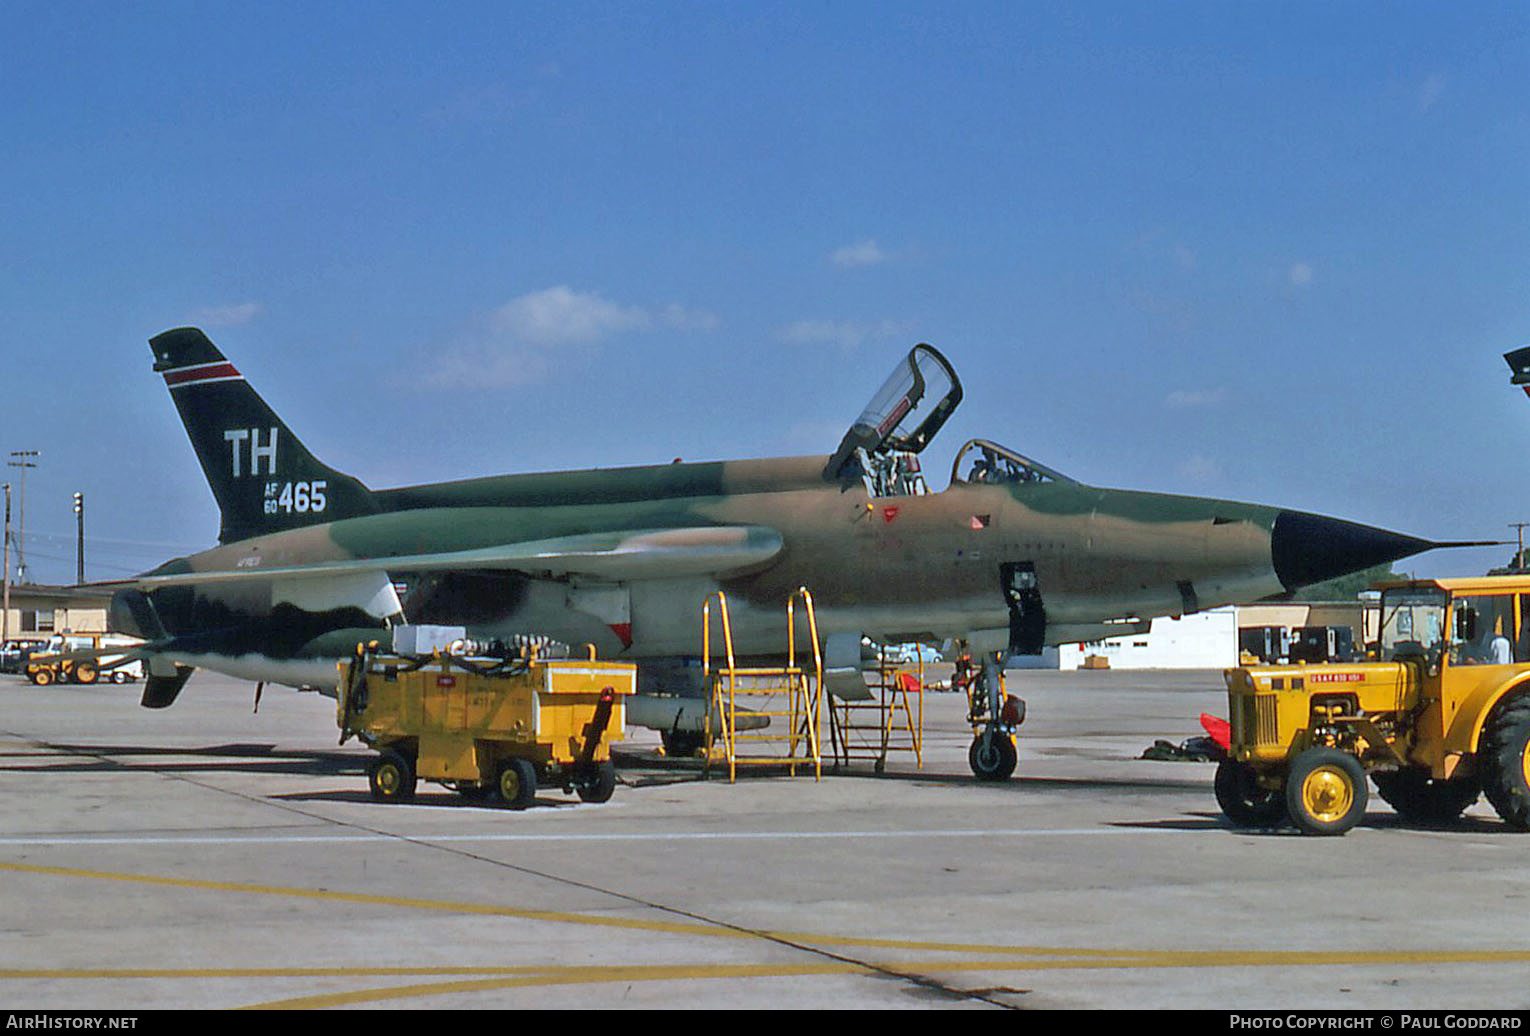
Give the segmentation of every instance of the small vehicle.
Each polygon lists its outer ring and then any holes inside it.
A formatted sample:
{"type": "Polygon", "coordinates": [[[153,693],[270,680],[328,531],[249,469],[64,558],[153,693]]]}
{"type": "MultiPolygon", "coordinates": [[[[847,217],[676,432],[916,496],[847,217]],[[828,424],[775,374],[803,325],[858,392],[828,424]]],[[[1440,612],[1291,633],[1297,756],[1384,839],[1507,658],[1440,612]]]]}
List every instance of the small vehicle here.
{"type": "Polygon", "coordinates": [[[1341,835],[1363,819],[1368,801],[1367,779],[1405,821],[1427,824],[1453,821],[1483,793],[1507,825],[1530,831],[1530,575],[1464,579],[1419,580],[1383,586],[1378,661],[1274,666],[1248,665],[1224,672],[1230,704],[1230,751],[1216,773],[1215,794],[1225,816],[1237,826],[1274,826],[1289,819],[1303,834],[1341,835]]]}
{"type": "Polygon", "coordinates": [[[371,797],[384,803],[412,800],[419,778],[437,782],[472,800],[494,797],[514,810],[530,805],[540,784],[560,786],[587,802],[607,802],[618,783],[609,752],[611,742],[624,738],[624,696],[635,692],[636,666],[630,663],[526,657],[502,660],[437,653],[427,657],[363,653],[342,664],[337,713],[342,745],[353,734],[378,751],[368,768],[371,797]]]}
{"type": "Polygon", "coordinates": [[[44,649],[46,645],[46,638],[11,638],[0,645],[0,673],[18,674],[23,672],[25,664],[30,655],[44,649]]]}
{"type": "Polygon", "coordinates": [[[93,684],[101,680],[123,683],[142,677],[142,662],[126,657],[126,651],[143,643],[138,638],[98,633],[66,633],[53,635],[40,651],[35,651],[26,659],[25,672],[31,683],[41,686],[57,683],[93,684]]]}

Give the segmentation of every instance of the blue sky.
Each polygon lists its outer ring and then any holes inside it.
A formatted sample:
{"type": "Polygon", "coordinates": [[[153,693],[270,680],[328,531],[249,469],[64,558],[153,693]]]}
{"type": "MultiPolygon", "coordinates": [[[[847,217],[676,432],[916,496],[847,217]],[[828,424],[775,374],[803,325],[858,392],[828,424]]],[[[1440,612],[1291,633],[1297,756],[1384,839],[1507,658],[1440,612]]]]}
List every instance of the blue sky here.
{"type": "MultiPolygon", "coordinates": [[[[1439,539],[1513,537],[1507,523],[1530,519],[1530,402],[1509,387],[1501,353],[1530,339],[1530,7],[1522,3],[841,3],[41,4],[0,5],[0,239],[3,243],[0,450],[41,449],[27,486],[28,558],[34,578],[68,580],[73,574],[71,493],[87,493],[90,576],[117,577],[213,542],[217,513],[147,351],[146,338],[172,326],[201,325],[321,458],[377,487],[512,471],[828,452],[901,351],[928,340],[955,361],[967,401],[927,457],[940,472],[966,436],[992,437],[1090,483],[1280,503],[1439,539]]],[[[1433,575],[1482,571],[1507,551],[1426,555],[1414,568],[1433,575]]]]}

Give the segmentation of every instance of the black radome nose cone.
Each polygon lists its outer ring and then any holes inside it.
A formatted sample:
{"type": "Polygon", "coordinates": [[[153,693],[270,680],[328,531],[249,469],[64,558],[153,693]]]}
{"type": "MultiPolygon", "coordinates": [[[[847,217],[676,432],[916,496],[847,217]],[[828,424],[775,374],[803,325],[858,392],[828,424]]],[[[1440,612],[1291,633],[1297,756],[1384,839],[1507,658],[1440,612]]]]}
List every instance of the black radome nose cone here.
{"type": "Polygon", "coordinates": [[[1272,559],[1275,573],[1288,592],[1310,585],[1426,551],[1436,546],[1433,542],[1356,523],[1302,512],[1282,511],[1277,516],[1272,533],[1272,559]]]}

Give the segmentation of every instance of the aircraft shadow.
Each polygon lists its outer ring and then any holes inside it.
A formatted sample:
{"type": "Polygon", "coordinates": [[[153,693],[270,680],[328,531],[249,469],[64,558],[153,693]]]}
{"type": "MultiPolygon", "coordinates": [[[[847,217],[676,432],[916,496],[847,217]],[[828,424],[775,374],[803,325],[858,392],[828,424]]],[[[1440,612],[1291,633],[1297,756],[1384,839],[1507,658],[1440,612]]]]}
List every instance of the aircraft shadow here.
{"type": "Polygon", "coordinates": [[[190,748],[88,744],[40,743],[37,748],[63,754],[58,756],[27,752],[0,753],[0,758],[25,759],[27,764],[0,764],[0,772],[61,773],[117,773],[137,771],[166,773],[222,772],[277,773],[304,776],[335,776],[365,774],[365,758],[349,753],[313,751],[278,751],[274,744],[229,744],[190,748]]]}

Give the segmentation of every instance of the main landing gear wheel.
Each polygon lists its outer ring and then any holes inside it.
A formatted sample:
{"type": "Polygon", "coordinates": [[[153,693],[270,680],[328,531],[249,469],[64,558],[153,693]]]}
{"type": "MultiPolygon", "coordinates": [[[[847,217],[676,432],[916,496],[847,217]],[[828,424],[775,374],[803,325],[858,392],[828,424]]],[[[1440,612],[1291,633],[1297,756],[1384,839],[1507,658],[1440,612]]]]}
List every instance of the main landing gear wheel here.
{"type": "Polygon", "coordinates": [[[386,749],[369,766],[368,774],[370,791],[374,800],[381,802],[407,802],[413,798],[416,790],[417,778],[415,771],[408,759],[396,750],[386,749]]]}
{"type": "Polygon", "coordinates": [[[978,780],[991,781],[1003,781],[1011,776],[1017,764],[1017,748],[1011,736],[998,730],[989,730],[977,735],[969,751],[969,765],[978,780]]]}
{"type": "Polygon", "coordinates": [[[1254,769],[1246,763],[1226,758],[1218,766],[1214,781],[1214,791],[1218,803],[1227,819],[1237,827],[1250,828],[1256,827],[1267,828],[1280,826],[1287,819],[1287,806],[1283,790],[1264,788],[1257,783],[1254,769]]]}
{"type": "Polygon", "coordinates": [[[1305,835],[1341,835],[1357,825],[1364,815],[1368,799],[1368,789],[1363,768],[1353,756],[1333,748],[1315,747],[1303,752],[1293,761],[1286,785],[1286,802],[1291,819],[1305,835]]]}
{"type": "Polygon", "coordinates": [[[514,758],[504,763],[500,769],[496,783],[496,792],[502,803],[512,809],[525,809],[533,802],[537,786],[537,777],[535,768],[529,760],[514,758]]]}
{"type": "Polygon", "coordinates": [[[1522,831],[1530,830],[1530,696],[1515,699],[1495,709],[1481,738],[1482,780],[1484,793],[1499,815],[1508,825],[1522,831]]]}

